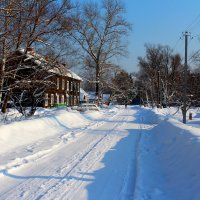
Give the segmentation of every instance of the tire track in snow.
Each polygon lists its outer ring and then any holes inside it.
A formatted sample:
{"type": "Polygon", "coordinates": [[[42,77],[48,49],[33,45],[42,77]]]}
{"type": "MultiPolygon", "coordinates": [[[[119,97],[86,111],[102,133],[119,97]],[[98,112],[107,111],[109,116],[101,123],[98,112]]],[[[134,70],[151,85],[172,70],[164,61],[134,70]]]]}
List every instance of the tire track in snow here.
{"type": "MultiPolygon", "coordinates": [[[[91,164],[86,168],[78,170],[80,171],[84,171],[85,174],[91,170],[95,164],[96,163],[100,161],[104,156],[105,152],[107,152],[115,143],[116,145],[116,138],[119,139],[119,135],[118,137],[116,133],[117,129],[117,128],[123,126],[123,124],[127,123],[126,117],[123,117],[121,120],[124,122],[119,124],[118,121],[106,135],[102,141],[98,143],[95,150],[95,148],[86,156],[90,158],[86,160],[88,161],[87,162],[91,164]],[[95,157],[95,160],[94,157],[92,155],[88,155],[91,154],[95,155],[95,151],[98,156],[95,157]],[[109,136],[113,133],[116,135],[115,138],[113,136],[109,136]],[[104,140],[108,140],[110,142],[104,142],[104,140]],[[97,146],[100,146],[100,150],[96,149],[99,147],[97,146]],[[102,145],[104,150],[102,152],[102,145]]],[[[69,186],[71,187],[66,191],[66,187],[65,183],[62,184],[64,188],[60,187],[60,188],[55,188],[55,190],[57,190],[59,189],[59,191],[54,191],[53,189],[53,192],[56,192],[53,199],[55,199],[57,197],[57,193],[59,194],[60,194],[61,191],[65,191],[61,196],[59,196],[59,199],[73,199],[74,194],[76,194],[81,187],[84,182],[85,181],[78,181],[80,182],[75,182],[69,186]]],[[[51,197],[52,199],[52,193],[48,194],[42,198],[44,199],[48,199],[51,197]]],[[[79,178],[81,180],[82,178],[83,180],[85,175],[83,173],[79,178]]],[[[79,163],[79,165],[83,164],[84,163],[79,163]]],[[[118,132],[121,133],[121,132],[122,131],[118,132]]],[[[76,173],[76,171],[73,172],[76,173]]]]}
{"type": "MultiPolygon", "coordinates": [[[[84,176],[87,176],[84,174],[87,174],[95,165],[98,162],[104,157],[105,152],[106,152],[115,144],[116,140],[116,138],[112,138],[107,139],[108,135],[107,134],[106,138],[99,143],[96,149],[93,149],[90,153],[90,154],[94,154],[98,155],[94,158],[95,157],[91,156],[92,158],[91,159],[87,159],[87,162],[90,163],[86,169],[84,163],[80,163],[80,167],[79,171],[84,171],[84,173],[78,178],[82,181],[76,182],[70,185],[72,187],[58,198],[61,199],[73,199],[74,194],[76,194],[79,190],[83,184],[84,183],[84,176]],[[102,149],[102,144],[104,141],[105,140],[110,141],[107,144],[109,143],[110,144],[106,146],[105,144],[104,148],[104,151],[97,150],[98,146],[101,146],[102,149]],[[81,165],[83,164],[83,168],[81,165]],[[82,178],[83,180],[81,180],[82,178]]],[[[63,191],[63,188],[60,188],[61,191],[63,191]]],[[[74,171],[75,174],[78,172],[74,171]]],[[[90,156],[89,153],[88,156],[90,156]]],[[[45,198],[48,199],[48,198],[49,197],[45,198]]]]}
{"type": "MultiPolygon", "coordinates": [[[[86,157],[88,157],[89,154],[92,153],[93,150],[109,136],[111,132],[115,131],[116,133],[116,127],[121,126],[117,123],[116,122],[112,129],[97,142],[95,143],[93,147],[80,158],[79,157],[79,162],[76,163],[65,176],[70,176],[74,177],[70,174],[72,174],[75,168],[82,164],[82,163],[86,157]]],[[[40,195],[40,199],[42,197],[44,199],[46,194],[47,196],[51,191],[52,189],[55,193],[55,189],[59,188],[59,186],[63,186],[61,185],[66,184],[66,181],[70,181],[70,179],[65,179],[63,184],[63,181],[59,182],[52,187],[42,195],[40,195]]],[[[105,151],[100,154],[99,155],[95,160],[93,160],[92,164],[87,168],[86,172],[88,172],[91,167],[101,158],[105,151]]],[[[121,114],[121,110],[117,115],[112,116],[112,118],[113,118],[119,115],[120,112],[121,114]]],[[[75,187],[77,188],[79,188],[82,183],[82,182],[79,184],[78,185],[78,187],[77,186],[75,187]]],[[[66,199],[66,193],[60,198],[65,197],[66,199]]],[[[83,178],[84,175],[80,176],[82,177],[79,177],[80,179],[83,178]]],[[[108,149],[113,145],[108,145],[110,146],[106,149],[108,149]]],[[[106,122],[101,125],[102,126],[106,124],[106,122]]],[[[75,189],[74,187],[73,189],[73,193],[75,192],[74,189],[75,189]]],[[[72,185],[76,185],[75,183],[72,185]]],[[[125,123],[124,121],[123,125],[125,123]]],[[[70,186],[72,186],[71,184],[70,186]]],[[[125,120],[125,117],[124,118],[125,120]]],[[[52,196],[52,193],[51,194],[52,196]]],[[[48,197],[47,198],[48,200],[48,197]]]]}
{"type": "MultiPolygon", "coordinates": [[[[44,156],[45,156],[52,151],[56,149],[56,147],[60,147],[58,146],[63,144],[61,143],[66,143],[74,139],[77,139],[77,135],[79,137],[81,137],[81,133],[83,133],[87,131],[88,129],[92,129],[93,127],[97,127],[101,126],[107,122],[91,122],[89,125],[89,126],[75,130],[71,131],[69,128],[69,132],[65,131],[59,135],[57,144],[54,144],[49,148],[45,150],[40,150],[36,152],[35,151],[34,155],[32,150],[37,146],[38,142],[37,142],[33,144],[29,144],[28,146],[25,146],[22,148],[27,150],[25,151],[30,153],[29,154],[25,156],[16,158],[17,159],[12,158],[9,160],[13,160],[11,162],[1,165],[0,166],[0,171],[3,170],[8,169],[6,170],[11,170],[14,168],[18,168],[25,164],[27,164],[32,161],[34,161],[34,157],[37,159],[42,158],[44,154],[44,156]]],[[[111,118],[111,119],[118,115],[120,111],[118,113],[114,113],[114,115],[109,114],[106,116],[111,118]]],[[[4,157],[9,157],[9,155],[4,155],[4,157]]],[[[50,140],[54,140],[52,138],[51,136],[50,140]]],[[[0,175],[1,177],[1,173],[0,175]]]]}
{"type": "Polygon", "coordinates": [[[140,168],[140,144],[142,136],[142,134],[144,127],[144,123],[143,125],[144,121],[143,116],[141,116],[139,120],[140,122],[140,133],[136,144],[135,151],[135,158],[134,173],[133,189],[133,198],[131,199],[135,200],[137,187],[137,183],[139,178],[140,168]]]}
{"type": "MultiPolygon", "coordinates": [[[[94,154],[93,150],[94,151],[96,151],[96,148],[100,145],[101,147],[103,142],[104,144],[104,140],[109,140],[109,136],[114,130],[116,133],[116,127],[121,126],[117,123],[115,123],[115,124],[110,131],[106,134],[90,148],[90,150],[85,153],[82,157],[77,160],[80,160],[76,163],[74,165],[67,173],[65,176],[71,177],[75,177],[73,175],[74,172],[76,174],[77,167],[78,169],[80,165],[81,166],[84,161],[85,163],[85,158],[88,162],[87,156],[88,157],[90,158],[90,154],[94,154]]],[[[57,184],[56,184],[47,190],[44,194],[39,197],[42,197],[44,199],[48,199],[51,197],[52,199],[52,193],[53,193],[60,188],[61,192],[63,188],[61,187],[64,186],[64,187],[69,183],[66,183],[71,181],[71,179],[64,179],[64,181],[57,182],[57,184]]],[[[78,182],[73,182],[75,183],[70,184],[70,189],[69,191],[64,193],[63,195],[58,198],[60,199],[65,198],[65,200],[68,196],[68,194],[72,193],[76,193],[75,191],[81,186],[82,182],[76,183],[78,182]],[[73,192],[72,192],[71,188],[73,188],[73,192]]],[[[106,148],[105,148],[103,152],[102,152],[92,161],[91,159],[90,163],[89,161],[90,165],[88,165],[87,169],[84,169],[84,173],[87,173],[100,158],[102,158],[102,156],[108,148],[109,149],[112,145],[112,143],[110,143],[110,145],[106,148]]],[[[84,174],[77,178],[80,179],[84,177],[84,174]]],[[[80,170],[81,169],[77,170],[80,171],[80,170]]],[[[60,193],[58,192],[57,192],[55,193],[60,193]]],[[[93,156],[92,158],[94,158],[93,156]]]]}
{"type": "MultiPolygon", "coordinates": [[[[64,181],[69,179],[65,179],[65,177],[70,177],[70,176],[75,168],[79,165],[96,146],[106,137],[106,135],[104,136],[97,141],[89,150],[85,153],[84,154],[82,157],[78,158],[78,161],[76,162],[75,163],[67,173],[65,174],[63,179],[64,179],[64,181]]],[[[44,193],[40,195],[40,198],[42,198],[52,190],[58,186],[63,183],[63,180],[62,180],[58,182],[54,185],[50,187],[52,188],[48,188],[50,189],[44,192],[44,193]]]]}
{"type": "MultiPolygon", "coordinates": [[[[92,169],[95,164],[96,163],[102,159],[107,151],[108,150],[112,148],[116,143],[118,141],[122,138],[121,137],[118,136],[124,131],[122,129],[118,132],[121,133],[117,136],[116,131],[118,126],[119,127],[124,127],[122,126],[128,122],[127,114],[127,116],[120,119],[124,123],[116,124],[115,123],[115,127],[109,132],[112,133],[112,131],[115,135],[115,137],[111,137],[110,139],[109,145],[105,146],[104,147],[104,151],[94,160],[91,163],[87,170],[84,169],[84,173],[87,174],[88,171],[92,169]],[[117,141],[116,139],[117,138],[117,141]]],[[[132,182],[130,175],[132,175],[133,170],[132,169],[133,166],[129,166],[131,165],[135,165],[132,162],[128,164],[126,176],[124,179],[121,191],[118,197],[115,197],[118,199],[123,200],[121,199],[126,200],[130,199],[132,200],[133,195],[132,193],[128,193],[127,195],[127,189],[130,189],[130,182],[132,182]],[[124,192],[125,190],[125,194],[124,192]]],[[[74,194],[78,193],[79,189],[80,189],[84,182],[85,181],[81,181],[74,185],[76,186],[72,188],[71,189],[69,192],[65,192],[59,199],[76,199],[72,197],[74,197],[74,194]]],[[[102,149],[102,145],[101,143],[101,147],[102,149]]],[[[84,176],[83,174],[82,179],[84,176]]],[[[130,113],[130,110],[129,111],[130,113]]],[[[47,198],[48,200],[48,197],[47,198]]]]}
{"type": "MultiPolygon", "coordinates": [[[[13,188],[12,188],[6,192],[1,196],[0,195],[0,200],[1,198],[6,199],[15,199],[15,197],[20,196],[23,194],[23,193],[27,195],[28,194],[24,192],[29,190],[29,188],[26,188],[30,185],[41,185],[41,180],[40,178],[36,178],[35,179],[33,174],[32,176],[33,178],[31,179],[28,178],[27,180],[23,181],[19,184],[17,185],[18,191],[21,191],[19,195],[17,191],[17,194],[12,192],[13,188]],[[31,183],[34,182],[34,184],[31,183]],[[11,194],[13,193],[13,195],[11,194]]],[[[59,179],[51,179],[49,180],[44,180],[42,184],[42,187],[45,189],[46,186],[50,187],[50,190],[53,186],[51,185],[55,185],[57,184],[59,179]]],[[[77,156],[76,154],[75,157],[67,163],[74,166],[78,164],[77,162],[80,162],[81,156],[83,157],[86,155],[82,155],[78,157],[77,156]]],[[[45,174],[45,170],[46,172],[48,170],[50,166],[48,165],[40,171],[40,174],[45,174]]],[[[37,195],[41,192],[37,190],[34,196],[31,198],[35,199],[35,195],[38,196],[37,195]]],[[[64,181],[66,179],[68,172],[66,174],[62,176],[64,181]]],[[[9,173],[4,172],[5,177],[6,176],[9,176],[9,173]]],[[[39,197],[42,197],[44,195],[39,195],[39,197]]],[[[71,170],[70,171],[74,168],[71,169],[71,168],[67,170],[71,170]]],[[[13,189],[16,191],[16,188],[13,189]]],[[[22,166],[20,167],[24,167],[26,166],[22,166]]],[[[22,199],[26,199],[25,197],[22,199]]],[[[67,165],[63,166],[66,167],[66,166],[67,165]]],[[[34,173],[37,174],[37,173],[38,172],[34,173]]],[[[35,177],[37,176],[36,174],[35,177]]],[[[55,173],[54,171],[53,173],[55,173]]],[[[11,176],[12,178],[12,175],[11,176]]],[[[14,176],[13,177],[14,179],[14,176]]],[[[17,176],[16,177],[17,179],[17,176]]]]}
{"type": "MultiPolygon", "coordinates": [[[[11,165],[8,169],[12,171],[18,169],[25,167],[32,162],[38,161],[38,162],[45,157],[49,156],[50,154],[55,152],[56,148],[50,151],[44,152],[43,151],[38,154],[42,153],[41,154],[41,156],[37,157],[37,159],[30,160],[30,159],[25,158],[21,158],[21,163],[16,165],[16,163],[12,165],[11,163],[11,165]]],[[[105,134],[105,136],[95,143],[88,152],[81,157],[83,158],[79,158],[79,159],[78,163],[75,163],[73,168],[72,166],[71,170],[65,175],[65,176],[69,175],[73,170],[95,147],[99,143],[107,136],[105,134]]],[[[28,184],[32,181],[28,180],[25,180],[27,181],[24,181],[17,186],[21,191],[23,191],[23,186],[26,185],[30,185],[28,184]]],[[[13,187],[15,188],[11,188],[2,196],[6,197],[7,196],[9,200],[9,195],[12,190],[17,188],[13,187]]],[[[90,128],[98,126],[103,126],[106,122],[102,123],[96,123],[92,126],[90,128]]],[[[22,192],[20,196],[24,198],[22,199],[26,199],[26,196],[28,195],[27,192],[22,192]]],[[[48,165],[45,169],[41,170],[45,172],[45,170],[48,169],[48,165]]],[[[50,181],[46,181],[46,183],[52,182],[51,179],[50,181]]],[[[83,131],[85,132],[89,129],[85,130],[83,131]]],[[[64,146],[58,146],[62,148],[64,146]]],[[[40,181],[38,181],[38,184],[40,184],[40,181]]],[[[73,160],[76,161],[77,159],[77,158],[73,160]]],[[[28,200],[30,198],[28,197],[27,197],[28,200]]],[[[115,117],[116,115],[112,116],[115,117]]],[[[38,196],[41,197],[42,195],[38,196]]],[[[33,157],[35,156],[33,155],[32,155],[33,157]]],[[[73,161],[72,162],[73,164],[73,161]]]]}
{"type": "MultiPolygon", "coordinates": [[[[61,141],[59,144],[55,145],[50,149],[45,150],[38,152],[35,154],[22,158],[17,159],[12,162],[7,164],[8,165],[0,166],[0,178],[4,178],[2,177],[7,176],[10,174],[7,172],[11,171],[11,172],[19,170],[33,163],[38,162],[42,159],[43,159],[51,155],[52,153],[53,155],[55,151],[59,151],[59,149],[61,149],[66,146],[65,142],[61,141]]],[[[75,141],[82,138],[80,137],[84,137],[84,133],[90,128],[91,128],[103,125],[106,122],[96,122],[98,123],[94,123],[91,127],[87,127],[84,131],[80,132],[80,130],[77,130],[76,132],[76,136],[78,132],[79,137],[75,138],[76,139],[71,141],[73,142],[77,142],[75,141]]],[[[27,183],[31,181],[30,180],[26,180],[17,185],[18,188],[21,185],[29,184],[27,183]]],[[[16,186],[13,187],[6,192],[5,192],[3,196],[6,196],[7,193],[8,195],[13,188],[14,190],[16,186]]],[[[45,169],[48,169],[48,166],[42,170],[43,171],[45,171],[45,169]]],[[[75,159],[74,159],[75,161],[77,160],[75,159]]],[[[67,144],[69,144],[68,142],[67,144]]],[[[13,177],[14,179],[14,176],[13,177]]]]}
{"type": "MultiPolygon", "coordinates": [[[[122,124],[115,123],[115,124],[110,131],[97,142],[96,143],[89,151],[84,154],[85,155],[81,157],[83,158],[76,158],[79,160],[76,165],[69,170],[67,174],[64,175],[66,176],[73,177],[72,174],[79,165],[81,165],[85,158],[88,157],[89,154],[93,152],[92,151],[97,147],[97,144],[98,146],[101,142],[102,144],[104,139],[108,137],[111,132],[115,131],[116,127],[120,126],[122,124]]],[[[40,199],[42,197],[44,199],[47,197],[45,196],[51,195],[56,191],[54,190],[58,190],[62,185],[66,184],[72,180],[70,179],[65,179],[62,181],[61,179],[61,181],[56,183],[55,185],[50,187],[49,190],[45,192],[46,193],[40,195],[40,199]]],[[[98,157],[93,163],[92,165],[88,166],[87,172],[91,167],[92,167],[95,162],[99,161],[100,157],[98,157]]],[[[104,154],[105,151],[100,155],[100,156],[104,154]]],[[[78,178],[80,178],[80,179],[84,176],[82,176],[78,178]]],[[[69,186],[72,187],[75,183],[72,185],[69,186]]],[[[105,124],[106,124],[105,122],[102,126],[105,124]]],[[[74,193],[74,189],[73,187],[73,191],[74,193]]],[[[110,149],[110,146],[109,147],[110,149]]],[[[47,198],[48,200],[48,197],[47,198]]]]}
{"type": "Polygon", "coordinates": [[[150,119],[150,122],[149,119],[144,118],[145,115],[139,118],[140,124],[140,134],[137,143],[137,145],[135,153],[135,172],[134,181],[133,196],[132,200],[137,200],[138,196],[138,192],[140,189],[140,182],[139,184],[140,179],[142,163],[142,150],[143,150],[141,146],[142,143],[141,142],[143,137],[145,137],[144,134],[144,130],[152,129],[154,126],[158,125],[158,121],[156,124],[154,120],[155,119],[150,119]]]}
{"type": "Polygon", "coordinates": [[[52,147],[45,150],[41,150],[33,154],[28,155],[28,156],[17,158],[14,160],[6,164],[2,165],[0,165],[0,178],[2,173],[2,172],[6,170],[11,170],[19,168],[36,161],[43,158],[47,156],[53,152],[60,148],[62,148],[63,145],[73,140],[77,140],[78,139],[90,128],[90,129],[97,126],[101,126],[106,122],[95,122],[97,123],[92,123],[92,125],[88,127],[83,129],[79,129],[75,131],[71,131],[66,133],[59,136],[60,140],[58,144],[54,144],[52,147]]]}

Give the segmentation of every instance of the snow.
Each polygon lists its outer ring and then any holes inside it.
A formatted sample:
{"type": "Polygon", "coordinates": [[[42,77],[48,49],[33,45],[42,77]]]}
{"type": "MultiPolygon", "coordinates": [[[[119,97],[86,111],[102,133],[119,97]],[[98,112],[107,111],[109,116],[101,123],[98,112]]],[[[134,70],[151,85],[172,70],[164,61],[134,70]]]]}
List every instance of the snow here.
{"type": "Polygon", "coordinates": [[[81,88],[80,89],[80,101],[87,101],[89,100],[88,96],[89,97],[88,93],[81,88]]]}
{"type": "Polygon", "coordinates": [[[0,199],[45,199],[112,200],[116,199],[127,200],[200,200],[200,153],[200,110],[196,108],[190,110],[193,115],[193,119],[186,124],[182,124],[182,119],[181,112],[175,108],[159,109],[155,108],[153,109],[136,106],[134,107],[128,106],[127,110],[123,106],[113,106],[106,109],[81,113],[77,111],[69,109],[39,109],[34,117],[23,120],[0,125],[0,199]]]}
{"type": "Polygon", "coordinates": [[[65,132],[70,128],[74,127],[77,128],[87,124],[88,120],[84,119],[79,113],[71,113],[67,115],[66,116],[66,111],[62,110],[60,110],[55,113],[51,113],[48,117],[48,115],[41,118],[16,122],[6,125],[2,125],[0,129],[0,147],[1,145],[0,153],[3,153],[7,151],[22,145],[28,144],[41,139],[65,132]],[[77,126],[77,121],[79,121],[79,123],[77,126]],[[68,119],[72,118],[72,120],[68,119]]]}
{"type": "Polygon", "coordinates": [[[69,69],[68,69],[63,65],[60,64],[60,65],[49,70],[49,72],[50,72],[63,76],[71,77],[71,78],[82,81],[82,78],[73,72],[69,69]]]}
{"type": "MultiPolygon", "coordinates": [[[[148,199],[161,200],[166,200],[170,199],[174,200],[178,199],[185,200],[191,199],[196,200],[200,199],[200,193],[199,189],[200,185],[200,173],[199,169],[200,165],[200,157],[199,153],[200,149],[200,142],[199,138],[200,134],[200,125],[199,112],[197,115],[197,110],[192,110],[196,117],[193,121],[188,122],[186,125],[181,122],[182,119],[180,111],[176,115],[172,115],[177,111],[173,108],[169,109],[154,109],[154,121],[156,114],[158,123],[153,125],[151,129],[142,132],[142,138],[140,144],[140,155],[138,159],[139,166],[143,166],[139,169],[137,186],[135,190],[135,199],[140,200],[148,199]]],[[[142,113],[147,116],[151,111],[147,110],[142,113]]],[[[148,119],[144,119],[142,123],[149,123],[148,119]]]]}
{"type": "Polygon", "coordinates": [[[78,80],[82,81],[82,78],[73,72],[71,70],[67,69],[67,76],[78,80]]]}

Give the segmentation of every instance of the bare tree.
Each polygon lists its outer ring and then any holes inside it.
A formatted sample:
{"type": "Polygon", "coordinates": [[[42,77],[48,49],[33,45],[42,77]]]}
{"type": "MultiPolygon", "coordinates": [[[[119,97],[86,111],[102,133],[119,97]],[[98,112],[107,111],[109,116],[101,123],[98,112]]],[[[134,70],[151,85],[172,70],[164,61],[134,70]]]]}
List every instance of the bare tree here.
{"type": "Polygon", "coordinates": [[[78,10],[72,21],[73,29],[69,33],[71,37],[81,48],[83,53],[82,56],[88,68],[92,68],[95,69],[96,97],[99,98],[100,94],[101,77],[103,74],[104,69],[108,66],[108,63],[112,61],[115,56],[121,56],[126,54],[126,45],[123,39],[127,35],[131,28],[130,24],[124,19],[123,15],[125,10],[123,5],[117,0],[102,0],[101,3],[84,2],[82,6],[78,10]]]}
{"type": "Polygon", "coordinates": [[[146,45],[146,55],[144,58],[140,57],[138,58],[139,62],[140,69],[140,73],[139,80],[146,84],[141,84],[141,86],[145,87],[146,97],[148,96],[153,107],[155,103],[158,105],[162,104],[166,105],[171,102],[180,101],[181,83],[181,76],[183,67],[181,63],[181,57],[177,54],[173,55],[172,50],[168,46],[164,46],[158,45],[159,46],[151,45],[146,45]]]}

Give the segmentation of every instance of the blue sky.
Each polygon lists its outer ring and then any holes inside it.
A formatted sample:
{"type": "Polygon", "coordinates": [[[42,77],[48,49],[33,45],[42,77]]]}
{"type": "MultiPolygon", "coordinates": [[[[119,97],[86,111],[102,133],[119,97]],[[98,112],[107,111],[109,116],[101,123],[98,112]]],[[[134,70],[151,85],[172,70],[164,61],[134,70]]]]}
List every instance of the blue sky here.
{"type": "Polygon", "coordinates": [[[182,33],[188,28],[194,38],[189,41],[189,47],[188,51],[189,57],[196,50],[200,49],[200,42],[199,37],[196,36],[200,34],[200,0],[122,0],[126,7],[127,11],[126,16],[128,20],[133,26],[133,30],[129,37],[129,58],[120,59],[120,64],[123,65],[123,68],[130,72],[138,70],[137,63],[137,57],[145,55],[144,43],[157,44],[168,45],[173,48],[177,52],[184,56],[184,40],[181,40],[182,33]]]}

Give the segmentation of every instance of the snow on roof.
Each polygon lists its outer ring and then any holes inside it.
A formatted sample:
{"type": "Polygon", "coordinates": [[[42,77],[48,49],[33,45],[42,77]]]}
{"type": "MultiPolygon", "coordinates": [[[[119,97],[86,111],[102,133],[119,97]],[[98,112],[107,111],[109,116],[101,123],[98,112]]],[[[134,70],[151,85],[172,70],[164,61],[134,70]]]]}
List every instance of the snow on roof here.
{"type": "Polygon", "coordinates": [[[77,80],[83,81],[82,80],[82,78],[70,70],[68,69],[66,69],[66,76],[73,78],[77,80]]]}
{"type": "Polygon", "coordinates": [[[82,81],[82,78],[70,70],[68,69],[63,65],[59,64],[59,65],[49,70],[50,72],[60,75],[70,77],[74,79],[82,81]]]}
{"type": "MultiPolygon", "coordinates": [[[[24,60],[25,62],[29,60],[31,60],[37,65],[41,65],[43,63],[47,63],[47,61],[44,57],[44,56],[41,55],[36,53],[33,51],[27,51],[27,53],[25,54],[26,58],[24,60]]],[[[25,49],[21,48],[17,50],[19,53],[24,54],[25,52],[25,49]]]]}
{"type": "MultiPolygon", "coordinates": [[[[55,63],[55,67],[54,67],[50,69],[49,68],[49,73],[50,72],[63,76],[71,77],[71,78],[82,81],[82,78],[70,70],[66,68],[63,64],[57,63],[55,63]]],[[[45,58],[45,57],[39,54],[35,53],[35,51],[33,50],[31,51],[27,51],[26,56],[26,58],[24,60],[25,62],[29,60],[32,60],[36,65],[40,66],[45,63],[46,64],[48,64],[48,62],[45,58]]],[[[25,49],[21,48],[17,50],[19,51],[17,52],[19,52],[23,54],[25,53],[25,49]]]]}

